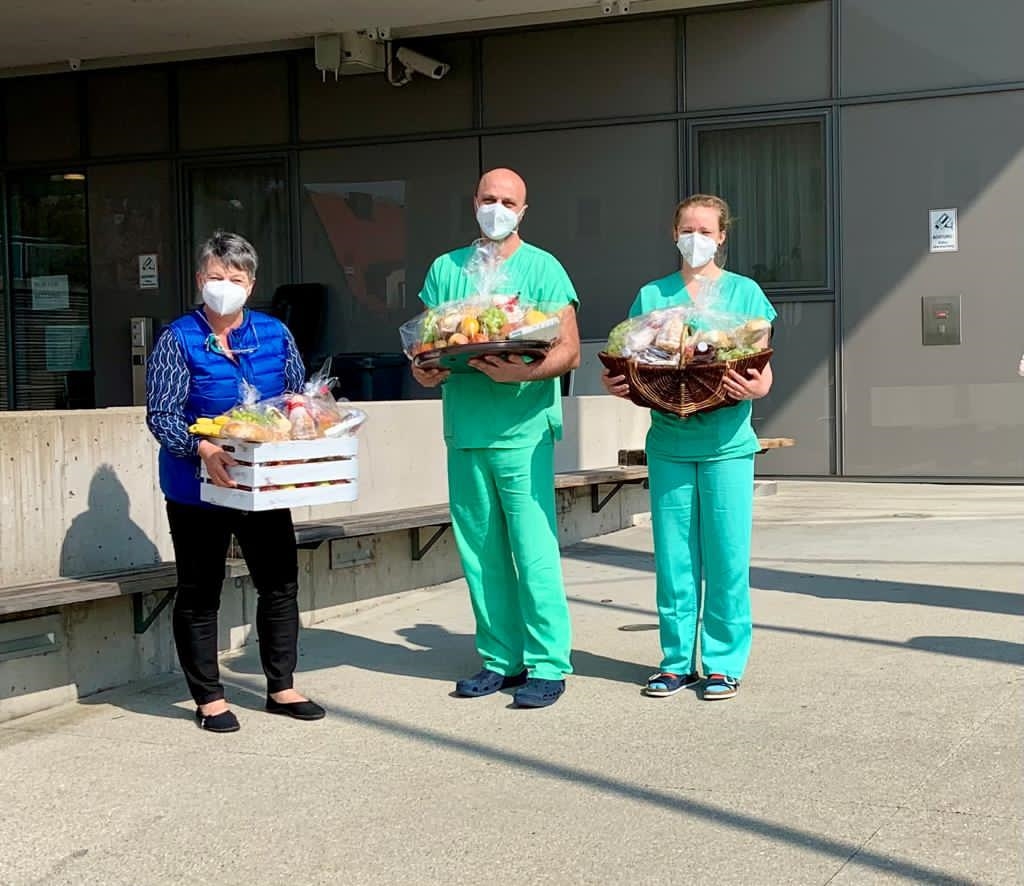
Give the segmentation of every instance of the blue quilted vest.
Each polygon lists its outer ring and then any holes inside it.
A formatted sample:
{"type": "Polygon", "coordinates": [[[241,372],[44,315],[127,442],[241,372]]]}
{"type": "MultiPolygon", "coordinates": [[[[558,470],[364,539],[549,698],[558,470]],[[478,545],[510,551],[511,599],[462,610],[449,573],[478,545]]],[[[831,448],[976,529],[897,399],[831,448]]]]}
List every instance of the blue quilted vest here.
{"type": "MultiPolygon", "coordinates": [[[[212,349],[212,331],[202,311],[198,309],[174,321],[168,328],[180,343],[189,368],[189,393],[184,415],[190,425],[200,416],[213,417],[228,411],[239,402],[241,381],[246,381],[259,391],[261,399],[279,396],[286,388],[285,367],[288,353],[286,328],[276,319],[257,312],[246,310],[242,325],[228,333],[228,343],[235,356],[235,361],[212,349]]],[[[160,487],[167,499],[184,504],[200,504],[200,459],[196,457],[175,457],[162,448],[159,454],[160,487]]]]}

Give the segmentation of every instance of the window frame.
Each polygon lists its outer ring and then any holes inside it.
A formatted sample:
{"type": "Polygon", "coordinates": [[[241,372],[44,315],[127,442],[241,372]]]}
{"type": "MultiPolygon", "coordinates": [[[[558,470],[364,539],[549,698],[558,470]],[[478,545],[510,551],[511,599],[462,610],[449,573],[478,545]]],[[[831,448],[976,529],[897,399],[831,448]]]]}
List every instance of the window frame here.
{"type": "Polygon", "coordinates": [[[681,178],[688,194],[697,192],[700,179],[699,137],[702,133],[770,126],[781,126],[818,122],[821,127],[821,153],[825,200],[824,211],[825,233],[825,280],[819,284],[801,285],[785,282],[768,282],[759,284],[767,294],[773,297],[784,296],[786,300],[804,300],[819,301],[827,295],[831,301],[835,297],[837,273],[836,264],[835,171],[833,160],[835,142],[834,119],[830,109],[824,108],[818,110],[752,114],[708,115],[686,120],[682,139],[687,160],[682,158],[681,178]]]}

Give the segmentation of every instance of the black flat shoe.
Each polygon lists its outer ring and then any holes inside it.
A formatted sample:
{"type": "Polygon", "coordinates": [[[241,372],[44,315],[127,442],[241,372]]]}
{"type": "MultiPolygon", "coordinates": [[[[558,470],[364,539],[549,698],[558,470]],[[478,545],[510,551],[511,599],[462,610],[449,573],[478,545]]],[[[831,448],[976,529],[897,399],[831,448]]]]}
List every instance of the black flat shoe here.
{"type": "Polygon", "coordinates": [[[229,710],[213,715],[205,715],[197,708],[195,716],[199,728],[215,733],[230,733],[239,731],[240,727],[239,721],[233,712],[229,710]]]}
{"type": "Polygon", "coordinates": [[[266,703],[266,712],[288,716],[298,720],[311,721],[323,719],[326,713],[324,708],[309,700],[287,703],[278,702],[268,696],[266,703]]]}

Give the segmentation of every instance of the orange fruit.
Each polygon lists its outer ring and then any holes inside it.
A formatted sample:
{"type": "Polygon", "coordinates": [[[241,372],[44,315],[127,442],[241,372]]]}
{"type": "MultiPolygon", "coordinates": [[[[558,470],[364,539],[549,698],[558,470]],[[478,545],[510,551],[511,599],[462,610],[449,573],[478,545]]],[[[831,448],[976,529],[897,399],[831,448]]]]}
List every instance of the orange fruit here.
{"type": "Polygon", "coordinates": [[[464,335],[471,339],[480,332],[480,325],[478,319],[473,316],[469,316],[464,318],[460,326],[460,332],[464,335]]]}
{"type": "Polygon", "coordinates": [[[469,343],[469,339],[464,333],[454,333],[449,338],[448,342],[449,346],[463,345],[469,343]]]}
{"type": "Polygon", "coordinates": [[[536,309],[531,309],[526,314],[524,318],[524,325],[531,326],[544,322],[548,319],[548,314],[536,309]]]}

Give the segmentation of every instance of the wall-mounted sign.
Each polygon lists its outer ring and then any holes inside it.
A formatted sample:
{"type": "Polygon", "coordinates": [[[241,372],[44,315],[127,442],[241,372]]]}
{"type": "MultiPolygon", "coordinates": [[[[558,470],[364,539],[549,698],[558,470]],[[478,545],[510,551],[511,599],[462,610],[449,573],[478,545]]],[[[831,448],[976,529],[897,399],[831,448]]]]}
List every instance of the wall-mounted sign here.
{"type": "Polygon", "coordinates": [[[50,276],[35,276],[31,278],[32,309],[36,311],[52,311],[69,309],[69,281],[67,275],[52,275],[50,276]]]}
{"type": "Polygon", "coordinates": [[[958,233],[957,208],[934,210],[929,210],[929,249],[930,253],[945,252],[958,252],[958,233]]]}
{"type": "Polygon", "coordinates": [[[139,289],[159,289],[158,258],[157,254],[140,254],[138,257],[139,271],[139,289]]]}

